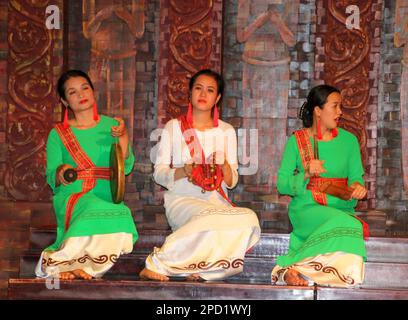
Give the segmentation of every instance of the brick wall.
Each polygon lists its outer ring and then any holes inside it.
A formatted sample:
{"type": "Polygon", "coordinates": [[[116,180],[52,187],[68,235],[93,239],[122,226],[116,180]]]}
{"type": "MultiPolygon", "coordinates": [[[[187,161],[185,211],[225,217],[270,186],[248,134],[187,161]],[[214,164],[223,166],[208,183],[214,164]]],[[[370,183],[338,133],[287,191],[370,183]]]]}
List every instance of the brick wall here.
{"type": "MultiPolygon", "coordinates": [[[[158,108],[159,46],[164,44],[160,37],[161,27],[160,14],[161,0],[148,0],[145,5],[145,32],[141,38],[135,40],[138,52],[136,57],[135,72],[136,78],[134,108],[133,145],[136,158],[136,166],[127,183],[126,200],[134,213],[136,222],[140,225],[167,227],[162,209],[155,207],[162,204],[162,189],[152,181],[152,166],[149,155],[155,143],[149,141],[150,133],[159,125],[158,108]]],[[[393,47],[395,1],[384,1],[382,32],[375,36],[381,39],[379,90],[378,102],[374,102],[370,107],[377,106],[378,114],[371,117],[370,130],[370,137],[377,135],[376,193],[377,201],[376,208],[387,212],[389,224],[404,230],[406,224],[407,196],[402,190],[401,166],[400,103],[399,93],[400,87],[402,49],[393,47]]],[[[289,48],[290,62],[290,80],[287,124],[287,137],[296,129],[301,128],[301,121],[297,119],[297,113],[311,87],[320,82],[315,78],[324,66],[320,61],[315,61],[315,55],[320,48],[316,44],[316,25],[317,21],[316,0],[301,0],[299,7],[299,22],[297,26],[296,45],[289,48]]],[[[243,64],[241,58],[244,45],[239,43],[236,38],[236,23],[238,0],[225,0],[223,4],[223,73],[226,83],[226,90],[223,103],[222,116],[237,128],[242,128],[242,82],[243,64]]],[[[257,210],[265,229],[274,229],[284,232],[290,228],[286,217],[287,197],[279,197],[273,193],[251,192],[242,177],[238,186],[232,193],[233,200],[257,210]]],[[[88,70],[90,66],[90,42],[82,35],[82,1],[69,1],[69,29],[67,63],[67,67],[88,70]]],[[[7,59],[7,35],[0,32],[0,199],[7,199],[3,183],[7,146],[5,139],[7,108],[5,97],[7,85],[6,63],[7,59]]],[[[0,26],[3,31],[7,25],[7,4],[3,0],[0,4],[0,26]]],[[[372,54],[370,63],[377,63],[378,52],[372,54]]],[[[56,107],[54,120],[60,119],[60,109],[56,107]]]]}
{"type": "MultiPolygon", "coordinates": [[[[298,21],[297,29],[295,46],[289,48],[290,62],[289,66],[290,74],[290,81],[288,105],[287,130],[287,136],[291,136],[292,132],[302,127],[302,123],[297,117],[298,111],[306,97],[308,92],[313,85],[315,33],[316,14],[314,1],[301,0],[299,4],[298,21]]],[[[222,115],[228,121],[233,124],[236,129],[242,128],[242,86],[243,63],[241,58],[245,45],[238,43],[236,35],[236,23],[238,4],[238,0],[229,0],[224,2],[224,31],[223,74],[226,84],[226,91],[224,95],[224,107],[222,115]]],[[[240,182],[232,193],[232,199],[257,211],[263,228],[280,232],[286,232],[291,229],[287,217],[288,197],[279,196],[272,190],[269,195],[255,192],[247,186],[241,175],[240,182]]],[[[271,154],[262,154],[262,157],[270,158],[281,157],[281,155],[271,154]]]]}
{"type": "Polygon", "coordinates": [[[379,85],[379,92],[377,130],[378,137],[377,154],[377,188],[376,192],[377,200],[376,207],[381,210],[388,211],[388,224],[390,229],[397,233],[407,231],[408,220],[407,213],[408,198],[406,194],[403,190],[403,186],[401,164],[401,138],[400,93],[402,66],[401,62],[402,58],[403,48],[397,48],[394,46],[395,18],[395,5],[396,1],[384,0],[383,20],[381,40],[381,55],[379,85]]]}
{"type": "MultiPolygon", "coordinates": [[[[152,169],[150,158],[150,150],[154,144],[150,142],[150,132],[157,127],[157,84],[156,80],[157,74],[157,54],[160,7],[160,0],[145,1],[145,28],[142,38],[134,40],[137,51],[133,72],[135,76],[135,87],[133,128],[129,128],[133,134],[133,146],[136,162],[133,172],[127,178],[125,200],[127,204],[131,209],[138,224],[142,222],[152,222],[152,214],[148,215],[142,212],[143,205],[160,203],[162,201],[154,198],[155,185],[151,177],[152,169]]],[[[87,71],[90,67],[90,53],[91,45],[89,40],[84,37],[82,27],[82,6],[81,1],[69,1],[69,59],[68,64],[69,68],[78,68],[87,71]]],[[[110,5],[111,1],[98,1],[98,6],[110,5]]],[[[118,26],[123,22],[117,20],[118,26]]]]}
{"type": "Polygon", "coordinates": [[[166,222],[156,218],[156,214],[142,209],[144,205],[157,205],[162,203],[162,198],[157,198],[155,192],[156,186],[152,178],[153,167],[150,158],[150,150],[156,144],[150,141],[150,135],[152,131],[157,128],[157,98],[158,83],[157,79],[158,75],[158,37],[160,26],[159,20],[160,14],[160,0],[154,0],[152,1],[146,1],[145,22],[145,32],[143,37],[137,41],[138,53],[136,57],[136,76],[134,138],[133,146],[136,160],[135,168],[131,178],[131,184],[128,184],[130,195],[125,196],[130,198],[130,205],[134,214],[137,224],[141,227],[141,223],[157,222],[158,226],[165,224],[167,226],[166,222]]]}

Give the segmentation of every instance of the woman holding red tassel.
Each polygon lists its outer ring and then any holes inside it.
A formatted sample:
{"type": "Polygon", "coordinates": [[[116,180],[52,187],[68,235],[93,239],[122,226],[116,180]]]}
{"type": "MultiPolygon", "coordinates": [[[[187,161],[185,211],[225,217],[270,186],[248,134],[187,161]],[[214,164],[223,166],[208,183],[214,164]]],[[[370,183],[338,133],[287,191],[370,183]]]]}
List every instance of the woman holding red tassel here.
{"type": "Polygon", "coordinates": [[[65,107],[64,121],[56,125],[49,134],[46,151],[47,155],[46,178],[53,191],[53,202],[57,223],[57,238],[54,244],[44,250],[36,268],[36,276],[41,277],[57,277],[67,280],[76,279],[89,279],[101,277],[112,267],[121,254],[130,253],[138,236],[130,210],[122,203],[113,203],[110,187],[110,151],[112,143],[117,142],[121,145],[125,163],[124,170],[126,175],[131,172],[134,162],[134,158],[123,119],[98,115],[92,82],[87,74],[79,70],[69,70],[60,77],[57,85],[60,98],[65,107]],[[69,168],[77,173],[77,179],[71,182],[64,174],[69,168]],[[68,119],[68,107],[74,114],[73,119],[68,119]]]}
{"type": "Polygon", "coordinates": [[[364,263],[366,256],[364,238],[368,238],[368,226],[355,216],[354,209],[358,201],[367,195],[363,178],[364,173],[358,140],[354,135],[337,126],[342,114],[341,106],[342,98],[339,90],[326,84],[312,88],[298,116],[302,119],[305,128],[297,131],[290,137],[285,147],[278,175],[277,186],[279,193],[293,196],[289,208],[289,216],[293,229],[290,235],[289,253],[277,258],[277,264],[272,271],[272,283],[283,281],[290,285],[304,286],[311,283],[339,287],[351,287],[361,284],[364,279],[364,263]]]}
{"type": "Polygon", "coordinates": [[[164,198],[167,219],[173,231],[166,239],[161,248],[155,248],[146,260],[145,268],[140,273],[140,278],[167,282],[172,277],[184,277],[188,280],[211,280],[222,279],[242,272],[245,254],[260,238],[260,226],[256,214],[250,209],[237,207],[229,200],[227,189],[234,188],[238,181],[237,144],[235,131],[232,126],[218,118],[218,107],[223,91],[223,81],[220,75],[208,69],[195,73],[189,83],[190,101],[187,115],[168,121],[162,133],[154,169],[154,178],[157,183],[167,188],[164,198]]]}

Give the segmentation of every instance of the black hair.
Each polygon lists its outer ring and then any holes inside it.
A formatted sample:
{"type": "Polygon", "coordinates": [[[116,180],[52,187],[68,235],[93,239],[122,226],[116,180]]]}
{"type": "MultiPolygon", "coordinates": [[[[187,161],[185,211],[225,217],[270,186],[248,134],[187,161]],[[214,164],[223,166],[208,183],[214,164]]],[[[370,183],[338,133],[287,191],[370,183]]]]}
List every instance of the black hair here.
{"type": "Polygon", "coordinates": [[[58,80],[57,85],[57,90],[59,95],[62,99],[66,100],[65,91],[65,83],[71,78],[77,77],[81,77],[85,78],[90,86],[91,86],[92,90],[94,90],[94,87],[90,78],[86,73],[80,70],[71,69],[63,73],[58,80]]]}
{"type": "Polygon", "coordinates": [[[305,128],[312,127],[313,121],[313,116],[314,108],[317,106],[323,110],[323,106],[327,101],[327,99],[330,94],[335,92],[340,94],[340,90],[332,86],[328,85],[320,85],[311,89],[307,97],[307,101],[303,103],[303,104],[299,112],[298,118],[302,120],[305,128]]]}
{"type": "Polygon", "coordinates": [[[194,74],[191,78],[189,82],[189,89],[190,95],[196,81],[198,77],[202,75],[206,75],[211,77],[216,81],[217,85],[217,94],[221,94],[220,102],[222,99],[222,97],[224,89],[224,81],[221,75],[216,72],[209,69],[203,69],[194,74]]]}

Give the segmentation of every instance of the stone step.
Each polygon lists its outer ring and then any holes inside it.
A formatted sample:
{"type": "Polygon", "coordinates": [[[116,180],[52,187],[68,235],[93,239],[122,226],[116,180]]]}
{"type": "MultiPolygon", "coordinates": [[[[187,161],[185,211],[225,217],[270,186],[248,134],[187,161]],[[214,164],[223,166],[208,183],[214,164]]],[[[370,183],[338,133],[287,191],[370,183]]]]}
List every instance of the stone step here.
{"type": "MultiPolygon", "coordinates": [[[[408,238],[399,238],[371,237],[366,243],[368,261],[372,262],[403,263],[408,263],[408,238]]],[[[289,244],[289,235],[276,233],[262,233],[260,241],[254,246],[250,254],[251,256],[266,257],[272,258],[277,256],[286,254],[289,244]]],[[[153,247],[160,247],[164,241],[166,236],[170,234],[171,230],[145,230],[139,231],[139,238],[134,248],[135,253],[140,252],[147,253],[152,251],[153,247]]],[[[31,228],[30,248],[36,250],[42,250],[55,241],[56,234],[54,229],[45,229],[31,228]]]]}
{"type": "Polygon", "coordinates": [[[368,288],[351,289],[335,288],[327,288],[317,287],[316,294],[316,300],[408,300],[408,289],[390,289],[368,288]]]}
{"type": "MultiPolygon", "coordinates": [[[[365,266],[366,268],[364,287],[391,288],[408,288],[408,264],[394,263],[387,263],[367,262],[365,266]]],[[[244,265],[244,272],[229,278],[229,280],[233,281],[253,283],[270,283],[270,277],[271,271],[275,265],[275,258],[246,257],[244,265]]],[[[118,279],[125,277],[137,278],[138,273],[143,269],[147,254],[136,254],[132,253],[121,257],[111,270],[105,275],[118,279]]],[[[35,267],[41,254],[39,253],[27,253],[22,256],[20,262],[20,278],[31,278],[35,277],[34,273],[35,267]]]]}
{"type": "Polygon", "coordinates": [[[354,299],[365,300],[369,299],[382,300],[408,299],[408,290],[398,289],[361,288],[351,289],[338,289],[313,286],[309,287],[275,286],[268,284],[235,283],[222,281],[216,282],[195,282],[179,281],[163,282],[128,280],[114,280],[104,279],[88,281],[77,280],[52,282],[48,279],[10,279],[8,283],[9,287],[9,299],[13,300],[26,299],[53,299],[76,299],[83,300],[90,299],[94,300],[101,299],[132,299],[155,300],[199,300],[203,299],[223,301],[232,299],[237,300],[329,300],[354,299]]]}
{"type": "Polygon", "coordinates": [[[90,299],[94,300],[101,299],[132,299],[155,300],[186,300],[190,299],[199,300],[203,299],[214,300],[228,300],[232,299],[243,300],[261,299],[274,300],[313,300],[314,296],[314,287],[293,287],[273,286],[269,284],[251,284],[220,282],[194,282],[180,281],[162,282],[131,280],[111,280],[103,279],[88,281],[75,280],[67,281],[60,281],[58,290],[58,283],[52,283],[42,279],[9,279],[9,299],[13,300],[20,299],[90,299]],[[51,290],[47,288],[47,283],[49,288],[55,284],[55,289],[51,290]]]}

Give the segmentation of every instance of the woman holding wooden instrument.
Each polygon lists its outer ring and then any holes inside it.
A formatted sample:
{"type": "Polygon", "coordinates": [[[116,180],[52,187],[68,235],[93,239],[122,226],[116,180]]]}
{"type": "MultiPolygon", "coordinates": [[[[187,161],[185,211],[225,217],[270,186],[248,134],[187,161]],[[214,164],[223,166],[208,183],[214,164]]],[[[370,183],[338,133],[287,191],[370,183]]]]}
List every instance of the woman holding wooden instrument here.
{"type": "Polygon", "coordinates": [[[272,283],[284,281],[289,285],[307,286],[311,281],[316,284],[340,287],[350,287],[361,284],[364,278],[364,263],[366,256],[364,238],[368,238],[368,226],[355,216],[354,209],[358,200],[364,198],[367,192],[363,179],[364,172],[362,164],[358,140],[354,135],[337,126],[342,113],[341,109],[342,99],[339,89],[326,85],[320,85],[311,90],[299,113],[305,128],[297,131],[290,137],[285,147],[278,175],[277,187],[279,192],[293,197],[289,206],[289,216],[293,229],[290,235],[290,242],[288,254],[277,258],[277,264],[271,274],[272,283]]]}
{"type": "Polygon", "coordinates": [[[60,77],[57,87],[60,98],[65,107],[64,121],[56,125],[49,134],[47,144],[47,164],[46,173],[47,181],[53,191],[53,202],[57,223],[57,241],[42,252],[36,271],[37,277],[58,277],[65,280],[78,278],[87,280],[96,277],[100,277],[112,267],[121,254],[130,253],[138,236],[130,210],[119,197],[115,197],[111,192],[111,181],[115,176],[110,165],[113,153],[111,149],[119,150],[117,154],[123,167],[120,172],[127,174],[131,172],[134,162],[134,155],[130,146],[127,132],[123,119],[98,115],[94,94],[93,85],[88,75],[80,70],[69,70],[60,77]],[[68,119],[68,107],[72,110],[75,117],[68,119]]]}

